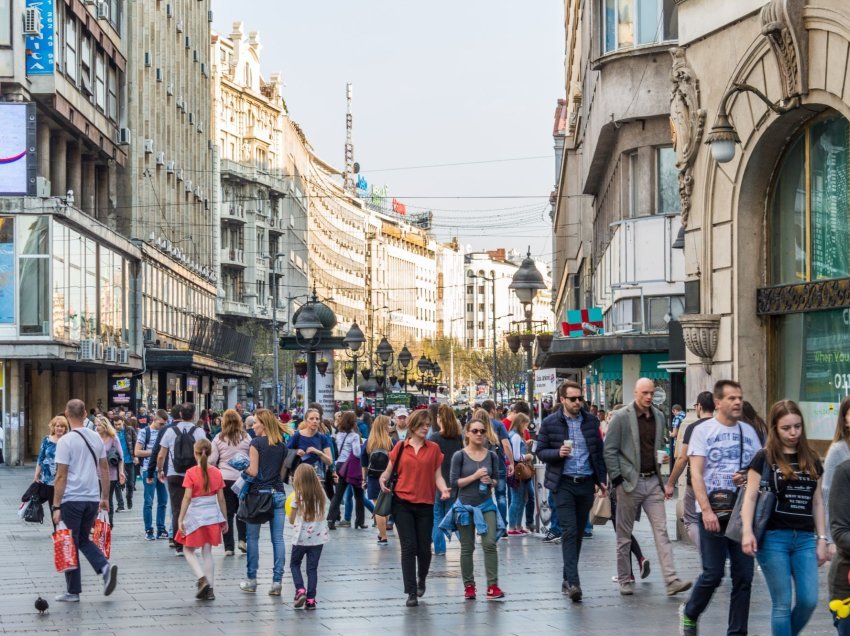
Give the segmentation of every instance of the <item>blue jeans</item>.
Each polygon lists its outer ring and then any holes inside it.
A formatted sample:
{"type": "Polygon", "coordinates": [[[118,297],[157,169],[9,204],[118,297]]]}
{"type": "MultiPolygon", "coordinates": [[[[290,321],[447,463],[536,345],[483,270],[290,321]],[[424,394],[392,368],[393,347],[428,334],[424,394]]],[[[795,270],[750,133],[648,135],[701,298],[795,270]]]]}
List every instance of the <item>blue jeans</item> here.
{"type": "Polygon", "coordinates": [[[435,554],[445,554],[446,550],[446,538],[444,532],[438,528],[440,523],[454,503],[455,499],[451,498],[445,501],[441,500],[441,493],[437,491],[435,497],[433,512],[433,522],[432,533],[433,549],[435,554]]]}
{"type": "Polygon", "coordinates": [[[696,621],[707,607],[715,590],[720,584],[724,575],[726,558],[729,557],[732,588],[728,621],[727,636],[747,635],[752,580],[754,569],[754,559],[744,554],[739,544],[726,538],[724,534],[708,532],[703,525],[702,514],[697,514],[700,536],[700,551],[703,570],[695,583],[690,597],[684,609],[685,615],[696,621]]]}
{"type": "MultiPolygon", "coordinates": [[[[61,507],[61,519],[71,532],[78,554],[82,553],[97,573],[101,574],[108,563],[104,555],[96,545],[90,540],[90,533],[98,512],[99,502],[63,501],[61,507]]],[[[82,565],[81,561],[78,568],[65,572],[67,592],[71,594],[81,594],[81,571],[82,565]]]]}
{"type": "Polygon", "coordinates": [[[549,491],[548,496],[548,504],[551,511],[549,526],[549,531],[555,535],[561,536],[562,532],[559,523],[557,509],[552,491],[549,491]]]}
{"type": "Polygon", "coordinates": [[[507,499],[507,487],[505,474],[500,473],[495,487],[496,505],[503,520],[508,518],[507,512],[508,508],[507,499]]]}
{"type": "Polygon", "coordinates": [[[306,594],[308,599],[315,599],[316,595],[318,566],[322,551],[324,545],[305,546],[297,545],[293,545],[291,553],[290,568],[294,586],[296,590],[304,588],[304,582],[301,570],[301,563],[305,556],[307,561],[307,577],[308,581],[306,589],[306,594]]]}
{"type": "Polygon", "coordinates": [[[528,489],[527,484],[530,482],[518,482],[516,486],[511,488],[511,494],[510,505],[508,513],[508,525],[509,529],[515,529],[522,526],[522,518],[525,510],[526,494],[528,489]]]}
{"type": "MultiPolygon", "coordinates": [[[[270,522],[271,541],[273,549],[273,582],[280,583],[282,579],[285,560],[284,530],[285,514],[285,505],[286,495],[282,492],[274,492],[273,496],[274,504],[274,516],[270,522]]],[[[247,523],[247,578],[254,581],[257,577],[257,572],[259,564],[259,535],[262,524],[247,523]]]]}
{"type": "Polygon", "coordinates": [[[834,625],[836,628],[838,636],[850,636],[850,618],[839,619],[834,613],[830,611],[833,618],[834,625]]]}
{"type": "Polygon", "coordinates": [[[812,532],[779,529],[766,531],[757,553],[757,559],[762,569],[772,602],[771,625],[773,636],[795,636],[801,633],[811,617],[817,605],[818,597],[818,570],[815,538],[812,532]],[[792,608],[792,594],[796,596],[796,605],[792,608]],[[790,581],[794,583],[793,590],[790,581]]]}
{"type": "Polygon", "coordinates": [[[157,532],[165,531],[165,522],[166,508],[168,497],[166,485],[155,478],[153,484],[148,484],[146,480],[143,481],[144,491],[143,519],[146,532],[153,532],[153,524],[152,513],[154,494],[156,494],[157,503],[156,524],[156,528],[157,532]]]}
{"type": "MultiPolygon", "coordinates": [[[[346,521],[351,521],[353,508],[353,490],[350,484],[346,486],[343,500],[344,510],[343,516],[346,521]]],[[[374,506],[368,498],[364,496],[364,506],[370,513],[374,513],[374,506]]]]}

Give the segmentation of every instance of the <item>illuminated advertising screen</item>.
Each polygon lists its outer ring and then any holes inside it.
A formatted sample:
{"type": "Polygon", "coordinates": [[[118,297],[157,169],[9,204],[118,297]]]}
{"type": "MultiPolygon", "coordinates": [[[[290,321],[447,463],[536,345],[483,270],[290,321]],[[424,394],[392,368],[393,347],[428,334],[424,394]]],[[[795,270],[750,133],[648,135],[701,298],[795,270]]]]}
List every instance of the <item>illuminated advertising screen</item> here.
{"type": "Polygon", "coordinates": [[[35,194],[35,108],[33,104],[23,103],[0,103],[0,196],[22,196],[35,194]]]}

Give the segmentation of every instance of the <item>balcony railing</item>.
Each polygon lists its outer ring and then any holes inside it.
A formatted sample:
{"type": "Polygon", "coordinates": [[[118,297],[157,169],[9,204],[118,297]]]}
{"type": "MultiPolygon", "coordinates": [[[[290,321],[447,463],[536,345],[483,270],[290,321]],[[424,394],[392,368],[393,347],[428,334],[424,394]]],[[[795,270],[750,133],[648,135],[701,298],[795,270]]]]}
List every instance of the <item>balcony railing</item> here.
{"type": "Polygon", "coordinates": [[[222,264],[230,264],[244,266],[244,252],[242,249],[234,248],[223,248],[220,253],[220,257],[222,264]]]}

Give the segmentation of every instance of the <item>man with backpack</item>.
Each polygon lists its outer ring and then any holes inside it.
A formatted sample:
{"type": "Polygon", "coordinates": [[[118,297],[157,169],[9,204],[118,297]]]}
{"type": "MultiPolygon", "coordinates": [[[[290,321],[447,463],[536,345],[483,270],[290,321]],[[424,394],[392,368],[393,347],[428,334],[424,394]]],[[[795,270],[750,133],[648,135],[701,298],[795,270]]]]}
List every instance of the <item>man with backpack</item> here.
{"type": "Polygon", "coordinates": [[[154,479],[155,461],[150,460],[158,454],[157,442],[161,441],[160,434],[168,418],[168,414],[163,408],[154,413],[153,419],[148,426],[139,432],[135,448],[135,456],[142,461],[141,471],[146,477],[144,481],[144,498],[143,517],[145,528],[145,540],[151,540],[168,538],[168,533],[165,528],[165,515],[168,496],[166,486],[158,480],[154,479]],[[154,534],[153,519],[153,504],[154,494],[157,499],[156,526],[156,534],[154,534]]]}
{"type": "Polygon", "coordinates": [[[195,405],[191,403],[184,403],[179,410],[180,420],[173,426],[165,431],[160,442],[161,447],[157,456],[157,470],[159,482],[167,484],[172,514],[172,532],[177,557],[183,555],[183,547],[176,539],[179,514],[184,492],[183,481],[186,471],[195,465],[194,450],[195,441],[206,438],[204,430],[194,424],[195,405]],[[167,458],[168,464],[166,471],[165,464],[167,458]]]}

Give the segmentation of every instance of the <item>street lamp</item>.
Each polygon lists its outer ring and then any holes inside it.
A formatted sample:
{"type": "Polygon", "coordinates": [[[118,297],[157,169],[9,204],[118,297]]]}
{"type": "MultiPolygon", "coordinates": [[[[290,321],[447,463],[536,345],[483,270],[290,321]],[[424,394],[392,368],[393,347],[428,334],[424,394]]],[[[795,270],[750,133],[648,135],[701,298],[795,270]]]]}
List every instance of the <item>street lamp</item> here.
{"type": "Polygon", "coordinates": [[[377,357],[376,362],[381,366],[382,370],[383,382],[382,389],[384,401],[384,405],[386,408],[386,399],[387,369],[393,362],[394,349],[384,335],[375,351],[377,357]]]}
{"type": "Polygon", "coordinates": [[[276,313],[278,302],[278,288],[277,267],[278,259],[287,255],[280,253],[276,253],[273,258],[273,286],[272,290],[273,294],[272,321],[273,364],[274,366],[273,374],[275,403],[275,413],[278,409],[281,401],[279,374],[279,352],[276,313]]]}
{"type": "Polygon", "coordinates": [[[408,375],[412,361],[412,356],[409,350],[405,344],[398,355],[397,360],[400,368],[403,374],[403,386],[405,393],[407,389],[408,375]]]}
{"type": "Polygon", "coordinates": [[[337,320],[335,315],[329,307],[319,301],[314,288],[310,299],[294,315],[295,340],[298,346],[306,350],[308,383],[307,390],[307,399],[308,403],[316,401],[316,351],[325,336],[332,337],[332,331],[336,324],[337,320]]]}
{"type": "Polygon", "coordinates": [[[346,347],[345,351],[347,356],[353,360],[353,400],[356,408],[357,403],[357,364],[361,356],[360,351],[366,340],[364,333],[355,321],[351,326],[343,340],[346,347]]]}
{"type": "MultiPolygon", "coordinates": [[[[530,246],[527,255],[514,275],[509,288],[513,290],[523,306],[525,312],[526,330],[531,333],[532,327],[532,303],[538,292],[546,287],[543,276],[536,267],[530,253],[530,246]]],[[[526,386],[527,390],[526,397],[529,402],[533,401],[534,396],[533,385],[534,380],[531,347],[526,350],[526,360],[528,379],[526,386]]]]}

